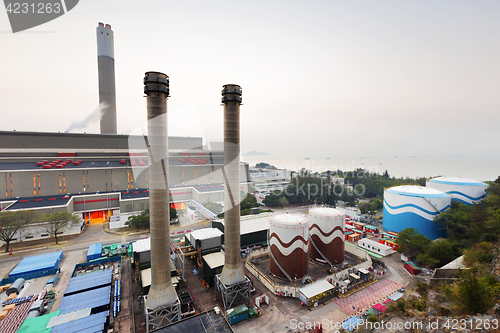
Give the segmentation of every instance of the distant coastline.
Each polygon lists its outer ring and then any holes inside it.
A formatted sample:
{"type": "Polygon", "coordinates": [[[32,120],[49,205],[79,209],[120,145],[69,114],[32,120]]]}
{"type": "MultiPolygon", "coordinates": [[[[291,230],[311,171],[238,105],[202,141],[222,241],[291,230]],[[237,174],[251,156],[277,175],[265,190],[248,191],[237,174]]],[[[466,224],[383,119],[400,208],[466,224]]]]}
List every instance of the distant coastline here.
{"type": "Polygon", "coordinates": [[[247,156],[264,156],[269,155],[269,154],[265,152],[251,151],[242,155],[247,156]]]}

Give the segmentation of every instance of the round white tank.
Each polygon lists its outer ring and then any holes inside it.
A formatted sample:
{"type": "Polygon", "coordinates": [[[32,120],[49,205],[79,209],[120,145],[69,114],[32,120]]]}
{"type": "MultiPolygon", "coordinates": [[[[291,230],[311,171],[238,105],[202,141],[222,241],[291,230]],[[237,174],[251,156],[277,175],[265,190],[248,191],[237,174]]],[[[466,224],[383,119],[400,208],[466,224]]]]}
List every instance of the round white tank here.
{"type": "Polygon", "coordinates": [[[325,261],[324,256],[332,264],[341,264],[344,260],[344,229],[345,213],[337,209],[325,207],[318,207],[309,209],[310,227],[309,231],[310,235],[309,254],[310,258],[314,260],[320,260],[325,261]]]}
{"type": "Polygon", "coordinates": [[[459,177],[437,177],[428,180],[426,184],[427,187],[439,190],[447,193],[451,196],[452,200],[464,203],[471,206],[473,203],[477,203],[485,197],[488,184],[476,180],[459,177]]]}
{"type": "Polygon", "coordinates": [[[442,212],[450,207],[451,203],[451,198],[448,194],[438,190],[426,187],[410,185],[389,188],[384,191],[384,206],[383,225],[385,230],[399,232],[406,228],[414,228],[424,235],[431,239],[435,239],[441,237],[446,237],[446,232],[438,223],[434,222],[434,218],[442,212]]]}
{"type": "Polygon", "coordinates": [[[270,260],[270,271],[278,277],[287,278],[282,269],[286,272],[291,279],[300,278],[307,274],[308,258],[309,219],[307,216],[299,214],[278,214],[270,217],[270,250],[272,253],[270,260]]]}

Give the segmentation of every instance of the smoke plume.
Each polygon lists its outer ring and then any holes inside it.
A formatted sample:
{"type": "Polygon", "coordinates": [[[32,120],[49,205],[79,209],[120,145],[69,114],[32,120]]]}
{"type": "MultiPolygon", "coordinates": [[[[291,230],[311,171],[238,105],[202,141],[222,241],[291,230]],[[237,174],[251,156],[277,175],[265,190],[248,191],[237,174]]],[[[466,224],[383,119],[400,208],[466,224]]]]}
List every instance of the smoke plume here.
{"type": "Polygon", "coordinates": [[[78,129],[82,129],[100,120],[104,114],[105,110],[108,106],[107,104],[103,102],[104,103],[100,103],[98,107],[90,114],[84,119],[79,121],[75,121],[71,123],[69,127],[65,130],[65,134],[73,130],[78,129]]]}

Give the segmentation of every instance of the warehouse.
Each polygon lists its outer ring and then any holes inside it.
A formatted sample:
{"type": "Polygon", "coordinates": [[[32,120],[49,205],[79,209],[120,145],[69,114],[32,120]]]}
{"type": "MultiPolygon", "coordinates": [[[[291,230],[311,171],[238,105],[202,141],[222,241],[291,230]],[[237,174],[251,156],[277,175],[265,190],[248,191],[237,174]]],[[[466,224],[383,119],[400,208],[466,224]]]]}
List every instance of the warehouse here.
{"type": "Polygon", "coordinates": [[[220,252],[215,252],[202,257],[203,265],[203,276],[204,280],[210,287],[214,287],[214,279],[216,275],[221,273],[224,265],[224,254],[220,252]]]}
{"type": "Polygon", "coordinates": [[[362,248],[370,251],[380,255],[385,256],[392,254],[395,251],[390,247],[388,246],[369,239],[363,238],[358,241],[358,246],[362,248]]]}
{"type": "Polygon", "coordinates": [[[63,252],[56,252],[48,254],[29,257],[24,258],[12,271],[9,275],[10,278],[18,277],[22,276],[26,274],[38,273],[49,270],[58,268],[59,263],[63,257],[63,252]]]}
{"type": "Polygon", "coordinates": [[[112,275],[113,271],[109,268],[108,270],[100,271],[88,274],[81,275],[74,277],[70,279],[65,291],[64,294],[65,297],[70,295],[77,294],[104,287],[105,286],[110,286],[112,281],[112,275]]]}
{"type": "Polygon", "coordinates": [[[101,258],[102,255],[103,245],[102,243],[97,243],[99,244],[94,244],[90,245],[87,254],[87,261],[88,261],[101,258]]]}
{"type": "Polygon", "coordinates": [[[63,314],[74,311],[87,308],[91,308],[91,313],[93,314],[109,310],[110,306],[111,298],[111,287],[109,286],[104,287],[63,297],[60,304],[58,309],[62,312],[60,313],[63,314]]]}
{"type": "MultiPolygon", "coordinates": [[[[242,216],[240,220],[240,226],[241,248],[245,248],[262,245],[267,245],[267,236],[270,224],[269,217],[272,216],[272,213],[262,213],[264,214],[242,216]]],[[[212,227],[216,228],[223,232],[224,232],[224,220],[216,220],[212,222],[212,227]]]]}
{"type": "Polygon", "coordinates": [[[325,280],[320,280],[299,289],[299,300],[309,307],[313,306],[317,306],[317,302],[324,301],[333,295],[335,291],[335,287],[331,284],[325,280]]]}

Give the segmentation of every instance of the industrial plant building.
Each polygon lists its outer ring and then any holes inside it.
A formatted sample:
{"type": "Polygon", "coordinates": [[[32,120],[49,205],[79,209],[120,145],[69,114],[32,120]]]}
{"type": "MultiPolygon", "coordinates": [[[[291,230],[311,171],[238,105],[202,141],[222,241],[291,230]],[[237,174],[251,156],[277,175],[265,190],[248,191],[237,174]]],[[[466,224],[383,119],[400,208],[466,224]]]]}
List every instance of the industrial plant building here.
{"type": "MultiPolygon", "coordinates": [[[[4,190],[0,191],[0,206],[2,210],[35,209],[41,212],[66,211],[80,215],[88,222],[103,222],[113,215],[142,210],[149,208],[149,180],[147,151],[131,151],[130,146],[136,147],[146,139],[142,136],[61,133],[15,132],[0,132],[0,178],[4,180],[4,190]]],[[[170,201],[177,208],[181,208],[183,203],[194,201],[199,203],[210,202],[221,202],[224,198],[224,183],[222,175],[223,159],[223,151],[204,151],[202,138],[190,137],[170,137],[169,169],[170,201]]],[[[240,190],[245,192],[252,191],[249,180],[247,163],[240,163],[240,190]]]]}

